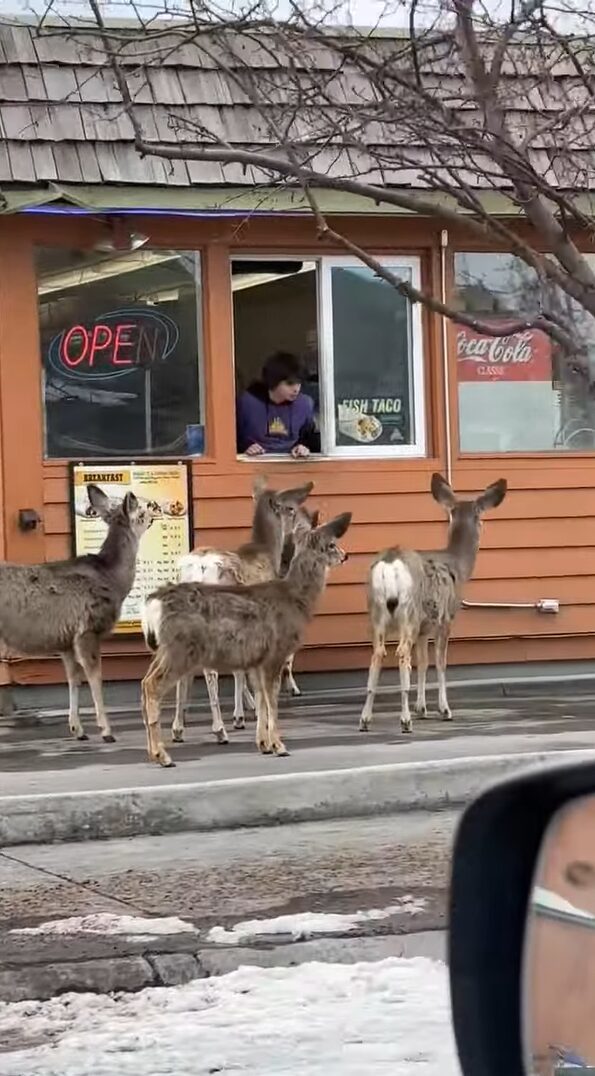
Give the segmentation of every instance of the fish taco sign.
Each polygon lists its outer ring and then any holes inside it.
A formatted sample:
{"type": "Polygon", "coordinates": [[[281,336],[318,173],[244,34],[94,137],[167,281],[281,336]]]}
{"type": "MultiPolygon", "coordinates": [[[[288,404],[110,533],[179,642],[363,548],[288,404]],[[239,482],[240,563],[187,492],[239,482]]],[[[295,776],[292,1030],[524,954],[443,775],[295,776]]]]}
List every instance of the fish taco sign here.
{"type": "MultiPolygon", "coordinates": [[[[505,335],[493,336],[479,333],[468,327],[457,325],[456,330],[456,345],[458,382],[501,382],[552,381],[552,369],[551,339],[539,329],[529,329],[505,335]]],[[[494,327],[501,331],[506,324],[494,322],[494,327]]]]}

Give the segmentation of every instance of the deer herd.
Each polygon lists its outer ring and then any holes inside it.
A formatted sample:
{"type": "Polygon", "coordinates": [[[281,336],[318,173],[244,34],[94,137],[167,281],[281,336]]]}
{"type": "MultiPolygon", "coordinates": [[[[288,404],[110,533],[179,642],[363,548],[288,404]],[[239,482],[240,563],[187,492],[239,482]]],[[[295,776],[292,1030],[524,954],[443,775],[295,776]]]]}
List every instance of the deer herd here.
{"type": "MultiPolygon", "coordinates": [[[[185,710],[194,675],[204,674],[212,716],[212,729],[218,743],[229,743],[219,701],[218,674],[233,674],[235,684],[233,726],[245,728],[245,706],[256,711],[256,747],[264,754],[287,755],[278,720],[279,695],[284,679],[291,694],[301,694],[293,675],[293,660],[324,589],[329,570],[348,558],[339,543],[352,523],[348,511],[322,524],[317,513],[304,507],[314,483],[277,492],[261,481],[255,483],[251,541],[232,551],[199,547],[179,561],[179,582],[166,585],[147,597],[141,629],[153,657],[140,689],[149,758],[165,767],[173,765],[161,729],[161,708],[167,692],[176,691],[176,708],[171,732],[173,743],[183,741],[185,710]]],[[[84,675],[90,685],[98,727],[105,742],[114,741],[102,694],[101,641],[112,632],[134,580],[139,541],[154,520],[151,508],[129,492],[116,507],[97,485],[87,486],[90,506],[107,523],[107,533],[99,553],[37,565],[0,564],[0,645],[3,654],[42,655],[61,654],[69,686],[69,728],[76,740],[87,740],[79,714],[79,686],[84,675]]],[[[400,676],[402,733],[413,732],[409,700],[412,654],[415,649],[417,668],[416,714],[426,717],[426,680],[429,639],[434,639],[439,713],[444,720],[452,719],[446,692],[447,647],[465,583],[472,574],[479,546],[482,515],[503,501],[507,483],[501,478],[473,500],[459,500],[441,474],[432,475],[431,495],[447,511],[449,523],[446,547],[437,553],[392,547],[375,557],[368,574],[368,608],[374,646],[359,728],[365,733],[371,726],[375,696],[388,641],[395,641],[400,676]]]]}

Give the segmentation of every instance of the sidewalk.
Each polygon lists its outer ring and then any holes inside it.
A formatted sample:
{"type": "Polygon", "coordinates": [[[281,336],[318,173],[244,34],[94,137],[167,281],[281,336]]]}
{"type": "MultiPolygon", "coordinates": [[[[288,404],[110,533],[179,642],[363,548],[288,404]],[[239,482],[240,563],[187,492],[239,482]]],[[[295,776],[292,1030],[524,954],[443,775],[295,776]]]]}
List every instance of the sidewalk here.
{"type": "Polygon", "coordinates": [[[282,733],[292,753],[289,758],[261,757],[254,748],[254,724],[234,734],[228,721],[231,742],[226,748],[213,742],[207,710],[202,703],[188,722],[187,742],[172,749],[177,768],[164,770],[146,761],[144,732],[139,715],[127,709],[113,715],[117,744],[103,745],[94,731],[91,715],[85,721],[92,739],[83,744],[69,738],[65,716],[54,712],[33,726],[27,721],[0,726],[0,845],[129,836],[388,813],[409,808],[432,808],[463,804],[490,782],[526,766],[547,762],[566,752],[568,761],[595,756],[595,697],[592,684],[570,695],[568,685],[519,688],[507,698],[486,687],[451,692],[455,721],[417,720],[413,737],[400,734],[394,691],[379,694],[376,720],[369,734],[358,733],[358,720],[363,694],[338,686],[330,690],[307,690],[301,700],[283,700],[281,714],[282,733]]]}

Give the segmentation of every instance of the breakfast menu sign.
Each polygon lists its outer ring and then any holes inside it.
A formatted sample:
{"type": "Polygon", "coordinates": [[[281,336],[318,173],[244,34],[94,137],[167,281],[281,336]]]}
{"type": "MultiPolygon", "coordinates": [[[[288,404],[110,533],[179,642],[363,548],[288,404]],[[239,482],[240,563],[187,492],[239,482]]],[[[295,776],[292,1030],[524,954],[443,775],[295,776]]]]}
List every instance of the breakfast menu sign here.
{"type": "Polygon", "coordinates": [[[71,465],[71,496],[74,549],[76,555],[97,553],[105,537],[107,527],[91,507],[87,492],[87,483],[96,483],[117,505],[129,490],[149,506],[153,514],[153,522],[141,538],[134,585],[123,605],[116,633],[138,633],[141,629],[141,612],[144,599],[156,588],[168,582],[177,581],[177,560],[192,549],[192,509],[190,475],[187,463],[112,464],[92,463],[71,465]]]}

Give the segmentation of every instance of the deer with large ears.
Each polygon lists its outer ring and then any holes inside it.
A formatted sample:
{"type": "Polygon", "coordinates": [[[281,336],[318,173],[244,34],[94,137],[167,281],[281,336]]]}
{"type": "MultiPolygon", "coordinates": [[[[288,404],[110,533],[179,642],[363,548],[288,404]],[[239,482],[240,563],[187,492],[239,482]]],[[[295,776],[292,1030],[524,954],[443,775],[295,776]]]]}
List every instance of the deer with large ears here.
{"type": "Polygon", "coordinates": [[[256,695],[257,724],[256,741],[260,752],[282,756],[288,754],[281,737],[278,721],[278,698],[283,668],[288,659],[298,648],[324,589],[329,569],[344,562],[347,555],[337,543],[351,523],[351,513],[345,513],[302,535],[285,577],[245,586],[230,586],[181,583],[163,587],[148,597],[143,614],[144,631],[148,646],[156,652],[142,684],[142,706],[150,759],[164,766],[172,766],[172,761],[163,743],[160,714],[162,698],[175,682],[203,669],[216,669],[222,672],[245,671],[251,675],[256,695]]]}
{"type": "Polygon", "coordinates": [[[97,485],[89,484],[87,489],[91,512],[107,524],[107,533],[98,553],[36,565],[0,564],[0,645],[4,651],[26,655],[42,655],[61,654],[69,685],[69,725],[71,733],[77,740],[88,740],[79,716],[79,688],[83,676],[87,678],[94,702],[97,723],[104,742],[113,742],[114,738],[103,702],[101,667],[101,641],[111,633],[118,619],[122,605],[133,585],[140,539],[153,521],[153,513],[130,491],[119,504],[114,506],[107,495],[97,485]]]}
{"type": "Polygon", "coordinates": [[[431,489],[433,497],[448,513],[449,525],[446,549],[438,552],[421,552],[394,547],[380,554],[371,565],[368,582],[368,609],[373,633],[373,654],[369,671],[366,698],[360,721],[360,730],[366,732],[371,724],[374,701],[383,660],[386,654],[386,640],[390,637],[397,639],[396,655],[399,663],[401,698],[401,730],[407,734],[413,731],[409,702],[411,655],[415,646],[418,672],[416,712],[426,718],[426,681],[429,639],[434,638],[438,689],[438,710],[444,721],[452,719],[446,691],[447,649],[453,621],[460,605],[462,588],[473,572],[479,545],[483,513],[500,505],[506,495],[507,483],[503,478],[496,481],[474,500],[458,500],[446,479],[436,473],[432,476],[431,489]]]}

